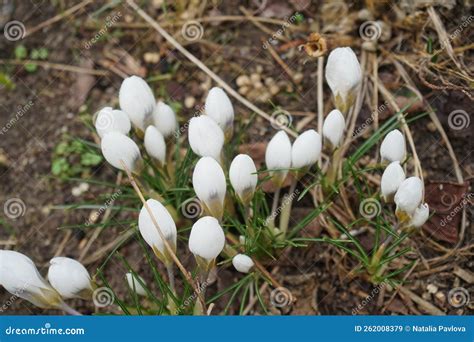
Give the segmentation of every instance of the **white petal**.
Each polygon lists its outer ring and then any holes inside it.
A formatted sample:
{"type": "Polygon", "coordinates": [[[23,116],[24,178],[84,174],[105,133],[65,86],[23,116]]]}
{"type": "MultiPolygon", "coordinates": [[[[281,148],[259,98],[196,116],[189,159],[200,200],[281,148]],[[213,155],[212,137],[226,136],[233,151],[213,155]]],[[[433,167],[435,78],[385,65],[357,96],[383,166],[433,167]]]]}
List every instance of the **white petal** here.
{"type": "Polygon", "coordinates": [[[228,128],[233,126],[234,114],[234,110],[231,102],[224,90],[218,87],[213,87],[209,92],[205,102],[205,113],[209,116],[216,121],[223,131],[226,131],[228,128]]]}
{"type": "Polygon", "coordinates": [[[388,133],[385,137],[381,144],[380,151],[382,159],[390,162],[397,161],[401,162],[404,158],[406,153],[405,140],[403,134],[399,130],[395,129],[388,133]]]}
{"type": "Polygon", "coordinates": [[[157,104],[153,114],[154,125],[155,125],[165,138],[175,133],[177,125],[176,115],[171,107],[164,103],[160,101],[157,104]]]}
{"type": "Polygon", "coordinates": [[[210,157],[202,157],[197,163],[193,173],[193,187],[196,194],[200,201],[204,202],[204,204],[210,208],[217,204],[222,210],[226,192],[226,182],[224,173],[221,167],[217,161],[210,157]]]}
{"type": "Polygon", "coordinates": [[[342,100],[346,101],[349,94],[354,91],[360,85],[362,76],[361,68],[357,57],[351,48],[347,47],[333,49],[329,55],[325,73],[327,82],[334,96],[341,95],[342,100]]]}
{"type": "Polygon", "coordinates": [[[162,165],[166,163],[166,145],[164,137],[156,127],[151,125],[147,127],[145,132],[144,143],[145,148],[148,154],[153,158],[159,160],[162,165]]]}
{"type": "Polygon", "coordinates": [[[281,130],[275,134],[268,144],[266,149],[265,158],[267,169],[269,170],[282,169],[278,171],[270,171],[270,175],[273,176],[279,186],[282,185],[287,175],[289,167],[291,169],[292,149],[290,140],[288,136],[285,131],[281,130]]]}
{"type": "Polygon", "coordinates": [[[149,124],[151,124],[153,111],[155,106],[155,99],[152,90],[144,80],[137,76],[132,76],[123,80],[119,93],[119,100],[121,109],[126,112],[134,126],[135,126],[144,131],[149,124]]]}
{"type": "Polygon", "coordinates": [[[248,273],[250,270],[254,265],[254,263],[252,259],[248,256],[244,254],[238,254],[233,257],[232,262],[232,263],[236,270],[242,273],[248,273]]]}
{"type": "Polygon", "coordinates": [[[92,290],[91,279],[87,269],[79,262],[73,259],[65,257],[56,257],[50,260],[50,266],[48,272],[48,279],[51,284],[63,298],[80,298],[80,292],[86,290],[92,290]]]}
{"type": "Polygon", "coordinates": [[[331,142],[334,147],[339,146],[340,143],[343,136],[344,131],[345,127],[345,120],[343,114],[338,110],[334,108],[328,115],[324,121],[323,126],[323,136],[331,142]]]}
{"type": "Polygon", "coordinates": [[[189,249],[194,255],[199,256],[209,261],[213,260],[220,254],[224,247],[225,243],[225,237],[224,232],[217,219],[209,216],[201,218],[195,222],[191,230],[189,241],[189,249]]]}
{"type": "Polygon", "coordinates": [[[189,143],[194,153],[202,157],[211,157],[218,161],[220,160],[220,156],[224,141],[224,134],[222,130],[213,119],[205,115],[194,117],[190,120],[188,134],[189,143]]]}
{"type": "Polygon", "coordinates": [[[256,173],[257,171],[254,162],[251,157],[245,154],[240,154],[233,159],[230,167],[229,174],[230,181],[235,191],[239,197],[243,200],[247,193],[253,194],[257,185],[258,177],[256,173]]]}
{"type": "Polygon", "coordinates": [[[428,204],[424,203],[426,204],[421,204],[415,211],[410,222],[410,225],[417,228],[421,227],[427,220],[429,216],[429,208],[428,204]]]}
{"type": "Polygon", "coordinates": [[[103,138],[105,134],[114,131],[127,135],[131,129],[131,125],[130,120],[126,113],[120,110],[114,110],[110,107],[105,107],[98,112],[97,117],[95,121],[95,127],[99,136],[103,138]]]}
{"type": "Polygon", "coordinates": [[[416,177],[409,177],[401,183],[395,195],[394,200],[397,205],[397,209],[401,210],[411,215],[413,214],[416,209],[420,204],[423,198],[423,184],[420,178],[416,177]]]}
{"type": "Polygon", "coordinates": [[[141,160],[140,150],[135,142],[127,136],[117,132],[110,132],[104,136],[104,137],[101,141],[101,149],[104,156],[108,163],[121,170],[125,170],[121,162],[122,160],[128,169],[133,172],[141,160]]]}
{"type": "Polygon", "coordinates": [[[142,283],[146,285],[146,284],[142,277],[141,277],[137,275],[135,277],[131,272],[127,272],[129,273],[126,273],[126,279],[129,286],[132,291],[135,290],[136,294],[143,296],[147,296],[147,293],[144,287],[141,285],[142,283]],[[138,277],[138,281],[137,278],[137,276],[138,277]]]}
{"type": "MultiPolygon", "coordinates": [[[[161,230],[165,238],[172,247],[176,247],[177,233],[175,222],[168,211],[159,201],[152,199],[148,199],[146,202],[161,230]]],[[[165,246],[160,234],[145,206],[143,206],[140,211],[138,222],[140,232],[143,238],[149,246],[156,249],[163,254],[165,251],[165,246]]]]}
{"type": "Polygon", "coordinates": [[[398,161],[394,161],[388,165],[383,174],[381,180],[381,190],[383,197],[387,198],[395,194],[398,189],[400,185],[405,179],[405,174],[403,169],[398,161]]]}
{"type": "Polygon", "coordinates": [[[320,135],[316,131],[311,129],[306,131],[299,135],[293,144],[292,149],[292,167],[297,168],[308,167],[314,164],[319,159],[321,152],[322,144],[320,135]]]}
{"type": "Polygon", "coordinates": [[[48,284],[40,274],[32,260],[25,255],[14,251],[6,250],[0,250],[0,284],[9,292],[14,295],[29,301],[39,307],[45,308],[52,307],[51,303],[60,304],[61,300],[58,293],[48,284]]]}

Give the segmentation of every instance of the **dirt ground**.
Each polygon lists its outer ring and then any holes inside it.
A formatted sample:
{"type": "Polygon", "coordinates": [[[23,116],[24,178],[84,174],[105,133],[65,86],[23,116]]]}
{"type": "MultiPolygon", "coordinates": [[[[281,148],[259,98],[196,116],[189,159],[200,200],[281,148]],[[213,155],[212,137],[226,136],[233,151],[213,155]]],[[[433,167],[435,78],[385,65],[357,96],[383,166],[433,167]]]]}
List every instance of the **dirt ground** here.
{"type": "MultiPolygon", "coordinates": [[[[97,139],[83,121],[105,105],[118,106],[118,91],[124,75],[138,74],[148,79],[156,95],[182,104],[178,113],[181,124],[195,114],[213,83],[210,78],[189,61],[139,18],[130,7],[100,2],[31,0],[11,2],[12,6],[1,9],[0,26],[14,19],[23,22],[27,33],[24,38],[12,41],[0,36],[0,79],[6,79],[0,85],[0,200],[2,206],[12,199],[20,199],[24,205],[20,217],[1,216],[0,243],[2,249],[14,249],[32,256],[42,273],[46,273],[48,260],[56,254],[78,258],[95,230],[58,228],[85,222],[91,213],[91,209],[65,210],[57,206],[86,202],[97,198],[106,188],[93,184],[79,195],[74,190],[81,182],[64,181],[51,173],[56,146],[70,136],[93,142],[97,139]],[[49,54],[34,71],[27,70],[26,60],[33,57],[18,58],[18,45],[25,46],[28,52],[45,48],[49,54]],[[79,8],[66,15],[75,5],[79,8]]],[[[294,125],[300,129],[315,128],[317,107],[316,63],[298,48],[311,32],[326,27],[331,44],[352,46],[359,56],[364,42],[359,36],[360,10],[373,3],[346,2],[347,17],[355,16],[343,34],[336,34],[322,3],[317,1],[244,1],[209,2],[206,6],[186,2],[184,10],[169,5],[164,15],[162,1],[151,1],[142,7],[190,51],[234,88],[238,90],[237,80],[240,75],[258,74],[265,85],[270,77],[280,88],[275,94],[260,94],[260,99],[254,99],[251,90],[245,95],[269,114],[278,106],[294,114],[294,125]],[[202,38],[195,40],[184,39],[182,33],[183,21],[228,16],[235,19],[201,20],[202,38]],[[301,22],[294,31],[284,25],[250,20],[245,15],[287,22],[296,12],[301,14],[301,22]],[[280,57],[276,58],[261,42],[274,43],[271,37],[279,28],[283,31],[271,49],[280,57]]],[[[444,239],[437,231],[425,231],[409,243],[416,249],[410,256],[419,261],[407,277],[404,290],[395,294],[347,275],[354,263],[331,246],[322,244],[285,251],[277,263],[267,265],[268,269],[279,268],[275,276],[298,299],[291,308],[273,310],[277,314],[352,314],[354,307],[376,293],[375,300],[361,309],[360,314],[434,314],[428,302],[446,314],[472,314],[474,281],[472,214],[472,201],[467,205],[463,233],[459,234],[463,217],[459,215],[453,238],[444,239]],[[459,287],[467,289],[472,301],[461,307],[453,307],[446,299],[450,290],[459,287]]],[[[454,194],[472,193],[473,157],[472,121],[460,129],[453,129],[448,118],[453,111],[464,111],[472,120],[472,22],[453,42],[454,47],[467,47],[459,60],[469,73],[471,88],[449,77],[456,73],[443,70],[443,76],[420,78],[420,73],[404,64],[405,69],[439,120],[458,160],[465,186],[454,194]]],[[[389,53],[412,56],[410,64],[429,59],[424,48],[427,36],[437,37],[437,31],[431,26],[427,7],[415,8],[411,27],[393,19],[398,11],[409,13],[404,0],[394,4],[385,3],[374,5],[372,19],[392,23],[391,34],[386,41],[380,42],[379,77],[388,90],[395,93],[405,82],[389,53]]],[[[431,198],[435,203],[439,196],[435,190],[438,183],[459,182],[446,142],[427,115],[410,126],[427,185],[434,182],[431,198]]],[[[253,143],[266,140],[274,131],[270,124],[233,99],[237,119],[244,122],[253,119],[244,141],[253,143]]],[[[447,3],[434,6],[448,33],[453,32],[470,13],[468,5],[452,8],[447,3]]],[[[75,176],[112,182],[116,182],[117,172],[105,163],[83,169],[75,176]]],[[[49,314],[53,312],[40,310],[21,300],[13,300],[4,314],[49,314]]],[[[103,232],[93,243],[86,258],[107,244],[126,228],[118,226],[103,232]]],[[[133,266],[139,265],[141,250],[131,240],[120,250],[133,266]]],[[[112,286],[125,289],[122,273],[111,267],[104,273],[112,286]]],[[[237,274],[224,269],[211,292],[233,281],[237,274]]],[[[311,210],[310,203],[303,202],[296,207],[294,220],[311,210]]],[[[365,122],[372,111],[369,100],[362,107],[358,123],[365,122]]],[[[302,233],[309,236],[325,234],[318,225],[311,225],[302,233]]],[[[412,116],[428,110],[418,102],[409,111],[412,116]]],[[[10,303],[11,295],[1,288],[0,303],[10,303]]],[[[387,119],[393,112],[387,109],[380,113],[380,121],[387,119]]],[[[103,260],[99,258],[86,266],[93,271],[103,260]]],[[[93,309],[79,300],[76,305],[91,313],[93,309]]],[[[395,99],[403,105],[408,99],[402,94],[395,99]]],[[[325,114],[331,109],[331,101],[325,101],[325,114]]],[[[325,98],[330,99],[329,88],[324,84],[325,98]]],[[[144,264],[142,274],[149,277],[144,264]]],[[[218,303],[214,312],[223,307],[218,303]]]]}

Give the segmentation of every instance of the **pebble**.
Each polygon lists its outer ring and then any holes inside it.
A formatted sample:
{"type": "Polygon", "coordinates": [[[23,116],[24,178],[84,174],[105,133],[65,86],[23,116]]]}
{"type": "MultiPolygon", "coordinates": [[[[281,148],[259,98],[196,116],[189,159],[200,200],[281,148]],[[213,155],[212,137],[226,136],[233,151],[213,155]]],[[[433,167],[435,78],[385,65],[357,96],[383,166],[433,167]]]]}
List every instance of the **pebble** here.
{"type": "Polygon", "coordinates": [[[196,101],[196,99],[192,96],[187,96],[184,101],[184,103],[185,107],[189,109],[190,108],[194,107],[194,105],[196,101]]]}

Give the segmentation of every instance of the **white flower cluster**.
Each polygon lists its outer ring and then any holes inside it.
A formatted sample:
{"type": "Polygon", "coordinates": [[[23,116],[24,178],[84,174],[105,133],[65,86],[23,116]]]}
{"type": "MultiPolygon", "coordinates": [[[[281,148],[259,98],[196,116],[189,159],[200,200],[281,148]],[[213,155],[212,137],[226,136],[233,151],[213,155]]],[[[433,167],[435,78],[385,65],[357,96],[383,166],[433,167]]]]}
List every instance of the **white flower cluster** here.
{"type": "Polygon", "coordinates": [[[381,183],[381,193],[386,202],[394,201],[397,207],[396,212],[401,227],[408,227],[419,228],[426,222],[429,216],[429,208],[427,204],[423,203],[424,187],[422,180],[417,177],[411,177],[407,178],[403,169],[400,163],[404,160],[406,152],[405,138],[399,130],[395,129],[388,133],[381,144],[380,151],[382,162],[389,162],[382,176],[381,183]]]}

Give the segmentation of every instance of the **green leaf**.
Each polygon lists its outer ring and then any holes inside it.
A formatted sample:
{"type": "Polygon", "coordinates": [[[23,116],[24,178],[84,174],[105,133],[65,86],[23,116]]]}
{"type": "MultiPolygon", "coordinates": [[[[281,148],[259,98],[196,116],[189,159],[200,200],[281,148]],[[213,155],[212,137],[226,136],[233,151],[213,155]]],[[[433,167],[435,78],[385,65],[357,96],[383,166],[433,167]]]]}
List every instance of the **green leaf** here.
{"type": "Polygon", "coordinates": [[[36,71],[38,66],[36,65],[38,64],[32,63],[28,63],[24,65],[25,69],[29,72],[31,73],[36,71]]]}
{"type": "Polygon", "coordinates": [[[23,45],[17,45],[14,51],[15,57],[17,59],[25,59],[27,56],[27,50],[25,46],[23,45]]]}

